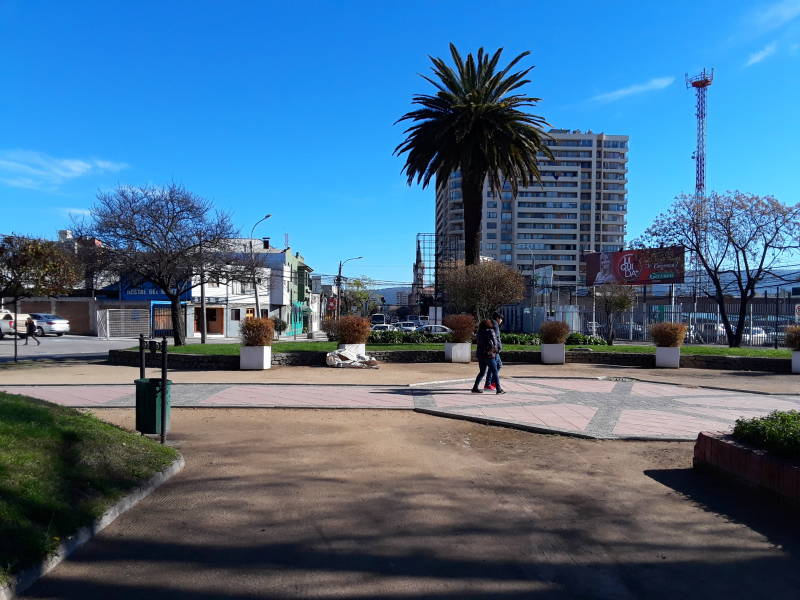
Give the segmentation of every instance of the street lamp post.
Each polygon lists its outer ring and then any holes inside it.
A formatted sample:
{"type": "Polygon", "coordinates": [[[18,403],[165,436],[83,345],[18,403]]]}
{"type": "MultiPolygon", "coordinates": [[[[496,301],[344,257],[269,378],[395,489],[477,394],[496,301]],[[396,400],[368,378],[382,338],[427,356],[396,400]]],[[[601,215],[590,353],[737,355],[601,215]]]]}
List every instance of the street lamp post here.
{"type": "Polygon", "coordinates": [[[254,288],[255,310],[255,317],[259,319],[261,315],[260,310],[260,306],[258,292],[258,285],[256,275],[256,269],[253,245],[253,237],[255,228],[262,222],[271,217],[271,214],[267,214],[255,223],[251,229],[250,238],[249,242],[250,246],[252,277],[254,288]]]}
{"type": "Polygon", "coordinates": [[[360,256],[358,257],[353,257],[339,262],[338,274],[336,279],[337,291],[336,316],[337,323],[340,317],[341,306],[342,288],[341,289],[342,281],[342,266],[349,261],[353,260],[364,259],[360,256]]]}

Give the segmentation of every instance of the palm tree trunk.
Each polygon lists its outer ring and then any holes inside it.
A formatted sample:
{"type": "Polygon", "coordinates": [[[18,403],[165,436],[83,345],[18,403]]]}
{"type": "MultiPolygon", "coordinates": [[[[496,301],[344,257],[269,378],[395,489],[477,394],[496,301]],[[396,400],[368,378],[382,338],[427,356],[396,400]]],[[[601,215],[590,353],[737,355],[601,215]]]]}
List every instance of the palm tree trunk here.
{"type": "Polygon", "coordinates": [[[482,173],[479,177],[470,177],[463,173],[462,180],[462,194],[464,210],[465,265],[474,265],[480,263],[480,251],[482,208],[483,200],[482,195],[484,178],[482,173]]]}

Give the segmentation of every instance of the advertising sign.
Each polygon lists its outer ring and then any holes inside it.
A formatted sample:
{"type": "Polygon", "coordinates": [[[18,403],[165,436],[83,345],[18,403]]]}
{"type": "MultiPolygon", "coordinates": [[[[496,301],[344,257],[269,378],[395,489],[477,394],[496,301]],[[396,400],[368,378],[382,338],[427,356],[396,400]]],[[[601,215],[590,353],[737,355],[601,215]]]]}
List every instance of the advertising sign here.
{"type": "MultiPolygon", "coordinates": [[[[151,282],[142,282],[137,285],[132,285],[123,280],[121,300],[140,300],[149,302],[158,301],[168,301],[167,297],[161,289],[151,282]]],[[[180,295],[180,301],[188,301],[192,299],[192,294],[191,290],[187,290],[180,295]]]]}
{"type": "Polygon", "coordinates": [[[684,248],[677,246],[673,247],[594,253],[585,256],[587,286],[600,285],[608,283],[627,285],[647,285],[663,283],[684,283],[684,248]]]}

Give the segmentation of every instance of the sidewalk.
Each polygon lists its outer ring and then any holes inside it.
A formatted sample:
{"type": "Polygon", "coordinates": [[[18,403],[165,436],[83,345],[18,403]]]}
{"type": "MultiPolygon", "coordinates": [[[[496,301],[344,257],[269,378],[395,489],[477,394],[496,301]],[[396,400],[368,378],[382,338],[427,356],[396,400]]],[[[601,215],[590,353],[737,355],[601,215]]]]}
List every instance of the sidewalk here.
{"type": "MultiPolygon", "coordinates": [[[[266,371],[169,371],[169,378],[176,383],[226,383],[231,384],[272,383],[402,385],[423,382],[474,378],[477,373],[477,364],[421,363],[388,363],[375,370],[337,369],[322,367],[275,367],[266,371]]],[[[623,377],[652,382],[711,387],[769,394],[800,394],[800,376],[796,375],[742,371],[721,371],[701,369],[660,369],[574,363],[563,365],[527,365],[507,364],[502,371],[504,376],[597,378],[604,377],[623,377]]],[[[0,384],[101,384],[130,383],[139,376],[138,368],[97,363],[93,364],[33,366],[0,369],[0,384]]],[[[156,369],[147,369],[147,377],[160,377],[160,372],[156,369]]]]}
{"type": "MultiPolygon", "coordinates": [[[[219,408],[406,409],[443,417],[465,419],[549,433],[560,433],[603,439],[694,440],[700,431],[726,431],[732,428],[737,418],[761,416],[775,410],[800,410],[800,394],[761,394],[688,385],[686,376],[681,383],[640,381],[622,376],[618,370],[608,379],[589,378],[582,369],[583,377],[566,377],[560,369],[533,365],[503,368],[504,395],[470,393],[472,371],[469,365],[394,365],[384,370],[352,370],[305,367],[289,367],[263,372],[169,373],[174,383],[171,402],[175,408],[219,408]],[[198,375],[213,380],[197,382],[198,375]],[[459,380],[455,374],[467,376],[459,380]]],[[[84,408],[134,407],[136,393],[131,382],[139,374],[135,368],[89,366],[28,370],[23,382],[0,381],[0,391],[22,394],[59,404],[84,408]]],[[[711,380],[722,388],[726,382],[718,378],[711,380]]],[[[152,370],[147,374],[156,378],[161,374],[152,370]]]]}

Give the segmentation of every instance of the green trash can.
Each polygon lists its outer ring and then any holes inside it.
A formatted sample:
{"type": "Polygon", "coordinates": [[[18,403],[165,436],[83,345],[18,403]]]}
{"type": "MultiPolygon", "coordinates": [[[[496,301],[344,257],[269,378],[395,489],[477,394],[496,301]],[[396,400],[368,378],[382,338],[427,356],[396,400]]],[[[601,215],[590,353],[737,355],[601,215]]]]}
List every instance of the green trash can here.
{"type": "MultiPolygon", "coordinates": [[[[162,434],[162,419],[161,405],[162,399],[162,378],[157,378],[135,379],[136,391],[136,430],[144,434],[162,434]]],[[[167,380],[166,399],[166,432],[170,431],[170,418],[171,408],[170,393],[172,384],[171,380],[167,380]]]]}

